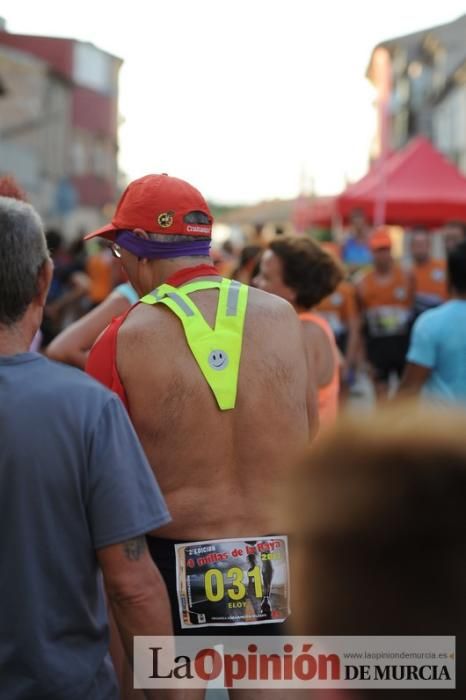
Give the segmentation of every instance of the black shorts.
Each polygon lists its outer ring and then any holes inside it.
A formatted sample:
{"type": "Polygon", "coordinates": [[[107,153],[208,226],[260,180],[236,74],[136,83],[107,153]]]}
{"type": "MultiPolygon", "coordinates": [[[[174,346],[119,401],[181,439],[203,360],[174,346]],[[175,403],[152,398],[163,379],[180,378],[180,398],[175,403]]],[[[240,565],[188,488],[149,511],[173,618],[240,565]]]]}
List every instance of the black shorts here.
{"type": "Polygon", "coordinates": [[[348,342],[348,331],[344,331],[340,333],[335,335],[335,340],[338,348],[343,356],[345,356],[348,342]]]}
{"type": "Polygon", "coordinates": [[[368,336],[366,340],[366,344],[367,358],[374,371],[374,380],[386,383],[393,372],[400,378],[404,370],[406,355],[408,350],[409,340],[408,334],[394,336],[378,337],[375,338],[368,336]]]}
{"type": "MultiPolygon", "coordinates": [[[[190,636],[191,635],[211,637],[216,636],[272,636],[283,635],[287,634],[284,622],[277,623],[269,622],[263,624],[237,625],[233,624],[209,626],[194,626],[190,628],[182,628],[181,625],[177,589],[175,545],[187,543],[192,540],[177,540],[147,536],[149,551],[165,582],[170,600],[174,633],[176,635],[190,636]]],[[[218,605],[222,606],[222,600],[218,605]]]]}

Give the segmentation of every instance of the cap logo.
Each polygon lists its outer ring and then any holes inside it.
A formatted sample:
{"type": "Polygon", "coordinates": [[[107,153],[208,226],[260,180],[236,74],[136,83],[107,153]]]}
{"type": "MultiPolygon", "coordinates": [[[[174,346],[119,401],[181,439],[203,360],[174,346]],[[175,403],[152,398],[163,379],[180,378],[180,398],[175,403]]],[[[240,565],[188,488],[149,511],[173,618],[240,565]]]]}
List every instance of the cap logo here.
{"type": "Polygon", "coordinates": [[[211,232],[211,227],[209,226],[204,226],[196,225],[198,226],[191,225],[187,225],[186,229],[188,233],[193,233],[210,234],[211,232]]]}
{"type": "Polygon", "coordinates": [[[165,228],[172,226],[174,220],[173,217],[174,212],[170,211],[162,213],[158,216],[158,217],[157,221],[160,227],[165,228]]]}

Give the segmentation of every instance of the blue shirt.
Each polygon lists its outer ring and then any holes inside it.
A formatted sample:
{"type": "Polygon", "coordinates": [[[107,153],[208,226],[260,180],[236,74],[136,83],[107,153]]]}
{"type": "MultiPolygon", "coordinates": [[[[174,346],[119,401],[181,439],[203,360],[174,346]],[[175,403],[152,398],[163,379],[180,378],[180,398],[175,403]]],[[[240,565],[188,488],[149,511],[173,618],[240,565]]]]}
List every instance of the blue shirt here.
{"type": "Polygon", "coordinates": [[[126,298],[131,305],[133,305],[138,301],[139,297],[137,293],[134,289],[130,283],[123,283],[116,287],[116,291],[126,298]]]}
{"type": "Polygon", "coordinates": [[[366,266],[371,264],[373,260],[372,254],[367,244],[352,237],[351,237],[343,244],[341,256],[344,263],[357,266],[366,266]]]}
{"type": "Polygon", "coordinates": [[[0,547],[1,557],[0,580],[1,621],[0,626],[0,699],[20,700],[116,700],[119,696],[113,669],[108,658],[108,624],[101,576],[97,561],[96,550],[143,534],[168,522],[170,518],[150,467],[121,402],[117,397],[82,372],[48,360],[39,354],[26,353],[0,358],[0,547]]]}
{"type": "Polygon", "coordinates": [[[448,402],[454,402],[466,405],[466,301],[460,300],[451,300],[439,307],[425,312],[416,320],[412,333],[410,346],[407,358],[408,362],[432,369],[431,373],[423,388],[423,394],[436,397],[448,402]]]}

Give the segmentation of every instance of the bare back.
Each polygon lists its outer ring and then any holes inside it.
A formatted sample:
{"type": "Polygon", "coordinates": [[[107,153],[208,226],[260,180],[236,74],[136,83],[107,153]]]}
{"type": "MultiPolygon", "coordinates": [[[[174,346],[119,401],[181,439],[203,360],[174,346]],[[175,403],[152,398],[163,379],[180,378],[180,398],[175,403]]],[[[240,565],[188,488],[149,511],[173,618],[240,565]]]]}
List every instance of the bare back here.
{"type": "MultiPolygon", "coordinates": [[[[278,297],[250,288],[245,324],[236,406],[233,410],[221,411],[189,348],[179,319],[163,305],[151,306],[139,305],[129,315],[118,334],[117,367],[128,396],[131,417],[164,495],[173,518],[172,523],[157,531],[157,535],[181,539],[202,539],[245,536],[277,532],[281,527],[270,512],[271,500],[283,482],[295,455],[306,443],[317,419],[314,393],[299,320],[291,306],[278,297]]],[[[205,290],[190,295],[208,323],[213,325],[217,308],[218,290],[205,290]]]]}

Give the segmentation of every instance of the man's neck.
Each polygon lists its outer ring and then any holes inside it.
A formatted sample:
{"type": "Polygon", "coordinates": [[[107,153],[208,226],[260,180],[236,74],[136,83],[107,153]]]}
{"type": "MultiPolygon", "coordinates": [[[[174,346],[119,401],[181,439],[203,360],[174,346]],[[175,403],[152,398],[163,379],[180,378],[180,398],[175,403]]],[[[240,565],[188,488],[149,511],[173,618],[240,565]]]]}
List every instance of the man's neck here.
{"type": "Polygon", "coordinates": [[[32,341],[31,333],[26,328],[24,324],[21,322],[12,326],[0,326],[0,356],[10,356],[26,352],[28,351],[32,341]]]}
{"type": "Polygon", "coordinates": [[[213,265],[213,261],[210,257],[193,256],[189,257],[183,257],[172,259],[162,259],[158,261],[156,274],[159,281],[156,286],[158,286],[177,273],[188,268],[196,267],[202,265],[213,265]]]}

